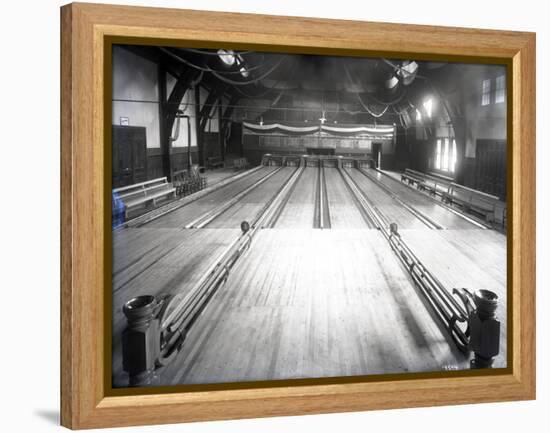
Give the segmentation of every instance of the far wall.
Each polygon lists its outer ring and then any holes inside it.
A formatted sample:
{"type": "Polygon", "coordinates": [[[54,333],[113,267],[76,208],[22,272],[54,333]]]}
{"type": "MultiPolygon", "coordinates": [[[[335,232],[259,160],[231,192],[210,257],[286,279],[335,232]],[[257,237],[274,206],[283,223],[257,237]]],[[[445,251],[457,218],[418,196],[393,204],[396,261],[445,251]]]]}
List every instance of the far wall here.
{"type": "MultiPolygon", "coordinates": [[[[162,167],[162,150],[160,145],[159,96],[159,81],[157,64],[132,52],[121,46],[114,46],[112,60],[113,78],[112,85],[112,125],[120,125],[125,118],[130,126],[146,127],[147,171],[148,179],[165,176],[162,167]]],[[[198,163],[198,155],[196,121],[197,111],[195,104],[195,90],[189,89],[184,96],[180,107],[184,115],[190,116],[189,129],[186,119],[182,118],[179,125],[179,134],[177,139],[172,143],[171,150],[173,170],[178,170],[187,167],[187,155],[188,143],[190,138],[192,159],[194,163],[198,163]]],[[[218,134],[218,110],[213,108],[210,114],[212,118],[207,123],[203,137],[203,141],[209,144],[213,153],[218,134]]],[[[176,78],[168,73],[166,77],[167,97],[176,84],[176,78]]],[[[201,108],[208,96],[208,90],[201,86],[200,92],[201,108]]],[[[172,138],[177,135],[177,123],[175,122],[171,134],[172,138]]]]}
{"type": "MultiPolygon", "coordinates": [[[[426,172],[435,171],[434,162],[436,150],[436,142],[438,138],[456,138],[460,161],[454,174],[440,171],[440,173],[453,177],[470,187],[498,195],[505,198],[506,194],[505,181],[506,166],[500,167],[501,161],[505,160],[507,137],[507,102],[496,103],[495,98],[496,77],[506,74],[505,66],[495,65],[460,65],[454,67],[454,71],[444,72],[433,81],[459,120],[451,125],[438,95],[431,95],[434,99],[432,121],[426,122],[426,118],[407,129],[398,128],[396,162],[396,169],[401,170],[411,168],[426,172]],[[482,86],[485,79],[491,79],[490,104],[482,105],[482,86]],[[486,154],[489,150],[498,167],[491,169],[492,173],[487,173],[479,164],[486,166],[486,154]],[[432,134],[424,134],[425,125],[431,126],[432,134]],[[486,149],[487,142],[491,142],[490,150],[486,149]],[[455,131],[453,126],[463,129],[455,131]]],[[[427,91],[426,97],[431,94],[427,91]]]]}

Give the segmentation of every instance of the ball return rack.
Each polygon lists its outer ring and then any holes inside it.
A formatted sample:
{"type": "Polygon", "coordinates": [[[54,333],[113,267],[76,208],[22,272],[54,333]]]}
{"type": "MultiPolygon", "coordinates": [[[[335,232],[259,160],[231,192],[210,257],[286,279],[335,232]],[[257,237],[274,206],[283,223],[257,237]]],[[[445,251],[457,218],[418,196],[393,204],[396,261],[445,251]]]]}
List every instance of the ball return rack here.
{"type": "Polygon", "coordinates": [[[377,229],[381,232],[423,296],[428,302],[435,314],[445,327],[459,350],[465,354],[474,353],[474,357],[471,362],[471,368],[487,368],[492,366],[495,356],[499,354],[500,332],[500,322],[494,317],[498,304],[498,296],[492,291],[481,289],[473,292],[466,288],[453,288],[452,293],[432,274],[414,253],[399,233],[397,223],[388,223],[387,218],[369,199],[346,170],[341,170],[342,176],[364,211],[377,229]]]}

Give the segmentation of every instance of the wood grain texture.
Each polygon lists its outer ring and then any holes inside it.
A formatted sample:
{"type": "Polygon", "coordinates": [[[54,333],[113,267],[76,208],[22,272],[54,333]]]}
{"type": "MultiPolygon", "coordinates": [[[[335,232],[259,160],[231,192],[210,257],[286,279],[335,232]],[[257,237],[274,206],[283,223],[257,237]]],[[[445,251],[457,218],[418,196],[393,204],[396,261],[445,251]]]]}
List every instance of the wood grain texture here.
{"type": "MultiPolygon", "coordinates": [[[[378,230],[335,228],[331,230],[305,229],[286,229],[262,230],[255,239],[251,248],[233,270],[226,283],[216,294],[189,334],[186,343],[187,351],[180,356],[161,379],[166,384],[203,383],[355,376],[394,373],[441,371],[447,367],[468,368],[469,358],[460,353],[410,280],[408,274],[378,230]]],[[[502,367],[501,359],[496,359],[496,366],[502,367]]]]}
{"type": "MultiPolygon", "coordinates": [[[[411,282],[407,273],[379,231],[368,229],[358,212],[354,199],[336,168],[326,168],[328,203],[333,222],[331,231],[312,229],[319,167],[307,167],[291,194],[275,230],[262,230],[230,274],[224,286],[217,291],[187,336],[184,352],[158,376],[158,385],[222,383],[418,372],[433,372],[469,368],[469,357],[458,351],[449,334],[411,282]],[[296,231],[297,221],[303,225],[296,231]]],[[[149,225],[113,231],[112,325],[113,387],[127,387],[128,375],[122,371],[121,336],[126,322],[122,313],[122,304],[133,296],[146,295],[185,294],[229,243],[238,236],[240,218],[248,218],[271,197],[294,169],[286,166],[218,218],[214,229],[181,229],[182,222],[196,217],[210,203],[228,200],[253,181],[256,175],[272,171],[274,167],[262,167],[247,177],[247,182],[235,182],[156,220],[156,227],[149,225]],[[157,228],[175,225],[177,211],[180,221],[176,228],[157,228]]],[[[401,236],[444,287],[478,287],[495,291],[501,300],[497,315],[501,323],[501,350],[493,366],[502,369],[507,363],[506,236],[493,230],[482,230],[469,223],[469,229],[432,230],[420,222],[420,228],[411,230],[400,224],[401,236]]],[[[347,170],[369,194],[369,198],[390,222],[403,213],[400,205],[383,190],[373,194],[378,186],[356,169],[347,170]]],[[[388,177],[389,182],[404,188],[400,197],[415,201],[428,198],[422,193],[388,177]]],[[[449,214],[444,220],[463,219],[427,199],[427,204],[449,214]]]]}
{"type": "Polygon", "coordinates": [[[528,399],[535,398],[535,35],[529,33],[298,18],[84,4],[73,4],[62,7],[61,148],[61,313],[62,352],[61,357],[61,424],[71,428],[84,428],[300,414],[528,399]],[[108,396],[104,381],[104,310],[105,230],[111,230],[105,225],[103,128],[104,124],[103,87],[104,44],[106,36],[164,39],[163,43],[198,45],[250,46],[278,49],[282,51],[364,55],[376,53],[399,56],[414,55],[419,58],[449,58],[476,61],[476,55],[511,63],[513,87],[512,96],[511,156],[512,204],[509,208],[512,231],[509,242],[513,302],[509,308],[513,317],[511,350],[514,363],[512,373],[504,375],[311,385],[127,396],[108,396]]]}

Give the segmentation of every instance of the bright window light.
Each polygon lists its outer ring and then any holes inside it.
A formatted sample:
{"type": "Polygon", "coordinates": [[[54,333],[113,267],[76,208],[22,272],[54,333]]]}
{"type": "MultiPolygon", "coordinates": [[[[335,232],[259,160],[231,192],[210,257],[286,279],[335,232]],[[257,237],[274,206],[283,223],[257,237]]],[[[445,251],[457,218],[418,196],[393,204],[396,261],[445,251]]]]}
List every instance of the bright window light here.
{"type": "Polygon", "coordinates": [[[453,173],[455,172],[457,157],[457,148],[455,139],[443,138],[439,138],[436,142],[434,169],[453,173]]]}
{"type": "Polygon", "coordinates": [[[440,170],[441,168],[441,139],[438,139],[436,145],[435,165],[435,169],[440,170]]]}
{"type": "Polygon", "coordinates": [[[422,116],[420,111],[417,108],[416,111],[416,121],[420,121],[422,120],[422,116]]]}
{"type": "Polygon", "coordinates": [[[444,171],[448,171],[449,169],[449,139],[445,137],[444,144],[444,148],[442,160],[442,168],[440,168],[444,171]]]}
{"type": "Polygon", "coordinates": [[[431,98],[430,98],[423,102],[423,104],[424,108],[428,117],[431,118],[432,116],[433,99],[431,98]]]}
{"type": "Polygon", "coordinates": [[[495,102],[496,103],[503,103],[505,100],[505,88],[506,90],[505,84],[506,80],[504,75],[502,75],[496,78],[495,102]]]}
{"type": "Polygon", "coordinates": [[[481,106],[485,106],[490,104],[491,88],[491,79],[487,79],[482,81],[482,97],[481,106]]]}
{"type": "Polygon", "coordinates": [[[452,144],[452,153],[451,168],[451,172],[454,173],[456,168],[457,156],[457,150],[456,141],[457,140],[453,139],[452,144]]]}

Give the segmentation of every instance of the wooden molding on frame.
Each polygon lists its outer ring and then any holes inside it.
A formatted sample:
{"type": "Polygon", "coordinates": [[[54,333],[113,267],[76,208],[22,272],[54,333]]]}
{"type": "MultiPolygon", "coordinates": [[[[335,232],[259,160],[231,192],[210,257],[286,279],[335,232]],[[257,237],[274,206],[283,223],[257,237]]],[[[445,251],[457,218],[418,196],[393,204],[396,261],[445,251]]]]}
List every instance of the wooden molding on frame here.
{"type": "Polygon", "coordinates": [[[533,33],[256,15],[76,3],[61,7],[61,424],[72,429],[334,412],[531,399],[535,399],[535,37],[533,33]],[[461,59],[474,62],[481,58],[508,64],[511,71],[512,104],[509,108],[509,144],[511,148],[511,195],[508,251],[509,277],[513,302],[510,307],[512,367],[508,374],[373,381],[353,383],[266,387],[167,393],[151,395],[110,396],[105,378],[105,328],[105,253],[110,211],[104,200],[105,159],[110,157],[104,148],[104,75],[105,43],[110,38],[134,38],[161,45],[199,43],[204,46],[255,47],[273,51],[360,55],[403,55],[420,59],[461,59]]]}

